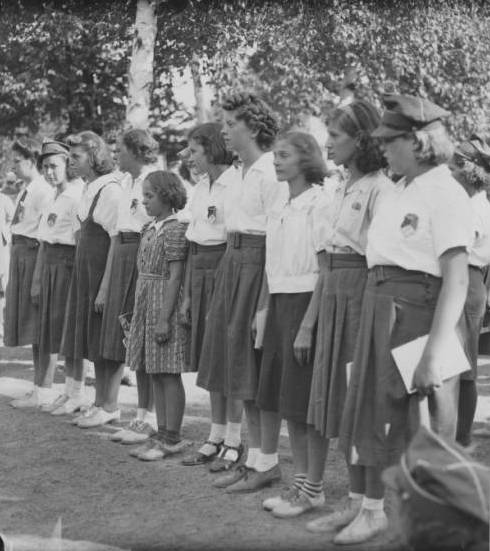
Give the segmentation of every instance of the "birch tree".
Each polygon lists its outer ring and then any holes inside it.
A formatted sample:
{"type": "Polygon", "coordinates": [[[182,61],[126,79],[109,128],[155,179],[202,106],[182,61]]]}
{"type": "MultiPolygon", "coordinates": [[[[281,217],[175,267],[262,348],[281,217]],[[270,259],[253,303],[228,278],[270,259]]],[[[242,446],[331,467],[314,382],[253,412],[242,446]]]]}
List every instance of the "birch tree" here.
{"type": "Polygon", "coordinates": [[[149,121],[151,94],[153,83],[153,69],[155,40],[157,32],[157,0],[137,0],[136,15],[131,59],[128,74],[128,99],[126,113],[126,127],[148,129],[149,121]]]}

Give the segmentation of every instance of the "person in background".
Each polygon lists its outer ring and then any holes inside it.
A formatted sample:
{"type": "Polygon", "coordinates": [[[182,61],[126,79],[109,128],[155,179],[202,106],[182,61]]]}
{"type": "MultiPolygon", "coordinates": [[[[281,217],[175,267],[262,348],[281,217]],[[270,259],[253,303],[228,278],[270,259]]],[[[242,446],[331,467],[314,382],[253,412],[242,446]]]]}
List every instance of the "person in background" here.
{"type": "Polygon", "coordinates": [[[334,544],[357,544],[369,540],[387,528],[387,520],[384,510],[384,489],[381,478],[382,469],[397,462],[424,418],[429,416],[432,429],[446,439],[455,441],[460,375],[445,377],[448,344],[458,339],[457,326],[462,314],[468,287],[468,252],[473,242],[473,216],[468,195],[453,177],[446,163],[453,157],[453,147],[441,120],[450,114],[425,98],[388,94],[384,99],[386,108],[379,127],[371,135],[380,139],[382,150],[392,171],[403,176],[396,184],[392,193],[386,193],[380,198],[368,232],[366,255],[369,271],[360,318],[359,335],[355,350],[340,433],[340,447],[346,455],[349,465],[357,466],[357,475],[350,480],[350,490],[353,495],[350,521],[334,538],[334,544]],[[409,393],[392,356],[392,349],[423,336],[427,336],[427,342],[415,369],[411,386],[416,392],[409,393]]]}
{"type": "Polygon", "coordinates": [[[178,313],[181,305],[184,268],[188,245],[185,237],[186,225],[178,220],[176,212],[182,209],[186,201],[185,191],[177,175],[167,171],[159,171],[148,174],[143,183],[143,204],[152,221],[144,227],[138,252],[138,277],[135,301],[128,342],[128,363],[132,369],[145,371],[152,379],[158,430],[147,442],[131,451],[130,455],[145,461],[159,460],[184,451],[190,443],[181,437],[181,429],[185,406],[185,393],[181,373],[189,371],[190,366],[188,362],[190,338],[189,331],[178,320],[178,313]]]}
{"type": "MultiPolygon", "coordinates": [[[[117,235],[111,238],[111,246],[109,252],[111,270],[107,293],[104,300],[100,354],[110,370],[105,391],[104,402],[107,409],[116,409],[118,392],[126,358],[126,349],[123,343],[124,335],[120,319],[124,319],[129,323],[133,312],[137,273],[136,262],[142,227],[151,221],[143,204],[142,184],[147,175],[156,169],[158,144],[146,130],[132,128],[123,135],[118,148],[118,161],[120,171],[129,175],[122,192],[118,210],[116,226],[117,235]]],[[[156,425],[151,378],[142,370],[136,372],[138,403],[136,418],[130,422],[129,427],[112,435],[111,440],[118,441],[124,444],[138,443],[147,439],[156,431],[156,425]]]]}
{"type": "MultiPolygon", "coordinates": [[[[40,142],[29,138],[23,138],[14,142],[12,147],[13,159],[13,170],[16,176],[25,183],[25,188],[18,197],[11,225],[12,243],[8,282],[6,292],[4,342],[6,346],[22,346],[31,345],[35,372],[39,371],[38,321],[39,317],[38,307],[31,299],[31,291],[35,266],[39,248],[38,233],[39,224],[42,214],[53,199],[54,190],[39,173],[37,163],[41,148],[40,142]]],[[[38,407],[51,401],[52,397],[52,390],[43,386],[42,381],[36,381],[32,390],[26,396],[11,402],[12,406],[17,408],[38,407]]]]}
{"type": "Polygon", "coordinates": [[[10,245],[11,239],[10,226],[14,212],[14,204],[10,198],[4,193],[0,191],[0,342],[3,338],[4,328],[4,317],[5,291],[8,280],[10,253],[10,245]]]}
{"type": "MultiPolygon", "coordinates": [[[[44,140],[38,161],[45,179],[55,189],[55,195],[42,215],[38,231],[40,245],[32,284],[31,295],[33,302],[39,305],[39,363],[34,375],[36,384],[48,388],[52,386],[61,341],[67,300],[75,256],[75,233],[78,228],[77,213],[84,185],[82,180],[69,181],[67,169],[69,148],[66,144],[51,140],[44,140]]],[[[65,388],[63,394],[53,397],[52,401],[41,406],[40,410],[56,414],[71,413],[81,408],[84,403],[83,386],[83,361],[65,357],[65,388]]]]}
{"type": "Polygon", "coordinates": [[[120,410],[104,408],[112,366],[108,366],[100,354],[101,346],[102,313],[108,285],[111,266],[108,257],[111,237],[116,235],[116,229],[118,206],[122,191],[119,177],[113,171],[114,166],[109,149],[101,137],[89,130],[68,137],[67,142],[70,147],[70,172],[86,181],[77,216],[80,224],[75,260],[68,296],[61,348],[63,356],[79,360],[87,359],[94,363],[96,379],[95,384],[96,388],[95,403],[71,421],[82,428],[104,424],[120,418],[120,410]]]}
{"type": "Polygon", "coordinates": [[[450,166],[454,178],[462,185],[469,195],[474,215],[475,228],[474,233],[474,242],[469,252],[469,288],[464,310],[463,332],[465,336],[465,349],[472,368],[470,372],[462,374],[460,384],[458,415],[458,426],[456,440],[465,447],[471,446],[471,434],[477,403],[478,394],[476,385],[479,337],[487,304],[487,291],[484,280],[485,272],[490,262],[490,203],[487,197],[487,191],[490,187],[490,148],[482,137],[473,134],[469,139],[461,144],[456,150],[450,166]]]}
{"type": "MultiPolygon", "coordinates": [[[[232,486],[255,470],[264,472],[271,469],[270,458],[262,460],[260,453],[260,413],[255,403],[258,381],[260,359],[251,332],[264,275],[266,215],[282,189],[287,193],[287,184],[277,182],[270,149],[277,133],[277,122],[270,108],[259,97],[249,93],[236,93],[226,98],[223,103],[223,134],[228,147],[238,153],[243,163],[236,179],[228,186],[225,198],[225,224],[227,232],[227,248],[216,272],[215,290],[208,314],[199,366],[197,385],[213,393],[217,402],[221,400],[221,411],[225,411],[229,400],[235,401],[234,412],[238,414],[238,401],[244,400],[247,418],[250,443],[245,464],[237,464],[242,452],[241,446],[235,448],[224,447],[214,465],[214,470],[232,470],[214,480],[214,486],[234,491],[232,486]]],[[[238,429],[240,417],[231,420],[238,429]]],[[[271,471],[275,480],[278,473],[271,471]]]]}
{"type": "MultiPolygon", "coordinates": [[[[295,131],[279,135],[274,145],[274,163],[277,180],[288,184],[288,190],[278,195],[274,204],[267,212],[265,277],[257,311],[266,310],[264,330],[258,314],[254,328],[263,348],[256,402],[260,410],[260,458],[264,469],[257,468],[231,487],[236,491],[248,492],[258,490],[281,476],[277,460],[281,420],[286,419],[295,472],[304,473],[306,462],[306,423],[312,371],[312,361],[301,365],[295,356],[292,336],[296,335],[311,298],[318,275],[318,264],[314,248],[312,211],[323,193],[321,186],[327,170],[318,143],[311,134],[295,131]]],[[[266,510],[274,509],[275,498],[270,498],[263,503],[266,510]]]]}
{"type": "MultiPolygon", "coordinates": [[[[224,199],[227,188],[237,176],[237,169],[230,167],[232,156],[223,139],[221,125],[214,123],[205,123],[191,130],[188,137],[188,158],[186,162],[196,174],[202,175],[195,187],[189,206],[191,220],[186,235],[189,242],[189,250],[186,268],[184,294],[181,311],[182,321],[191,325],[191,371],[198,371],[204,334],[215,286],[216,271],[226,248],[226,230],[224,216],[224,199]]],[[[186,457],[182,462],[187,467],[211,462],[221,452],[223,447],[238,448],[241,442],[240,435],[242,411],[241,401],[237,405],[234,401],[224,402],[221,394],[210,392],[211,410],[211,426],[208,438],[197,452],[186,457]]]]}

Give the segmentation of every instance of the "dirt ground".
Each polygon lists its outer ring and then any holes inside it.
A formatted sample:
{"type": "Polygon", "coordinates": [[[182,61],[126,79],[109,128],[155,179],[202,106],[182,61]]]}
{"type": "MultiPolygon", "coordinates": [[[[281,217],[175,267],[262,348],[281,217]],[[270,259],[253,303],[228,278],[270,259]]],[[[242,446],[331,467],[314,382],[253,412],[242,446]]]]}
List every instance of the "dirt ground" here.
{"type": "MultiPolygon", "coordinates": [[[[276,519],[261,509],[261,500],[277,492],[281,485],[253,494],[235,496],[225,494],[211,485],[214,476],[204,467],[182,467],[178,457],[156,462],[146,463],[130,457],[128,447],[107,440],[112,429],[102,428],[83,430],[71,425],[67,418],[56,418],[39,412],[14,410],[0,388],[0,532],[8,534],[28,534],[49,537],[60,518],[63,537],[73,540],[83,540],[101,543],[128,550],[163,550],[300,549],[311,551],[337,549],[325,536],[306,532],[305,522],[317,516],[318,511],[290,521],[276,519]]],[[[323,512],[330,510],[347,491],[347,479],[343,458],[333,449],[325,472],[327,503],[323,512]]],[[[12,350],[0,348],[0,377],[33,378],[29,366],[16,362],[29,359],[29,349],[12,350]]],[[[208,426],[203,419],[208,414],[205,409],[194,408],[187,412],[184,435],[198,445],[205,438],[208,426]]],[[[286,438],[281,436],[281,466],[284,479],[288,480],[292,473],[291,457],[286,438]]],[[[400,546],[385,539],[362,545],[363,550],[398,550],[400,546]]],[[[478,440],[475,457],[488,464],[490,456],[490,440],[478,440]]],[[[133,412],[127,408],[123,413],[123,425],[133,412]]]]}

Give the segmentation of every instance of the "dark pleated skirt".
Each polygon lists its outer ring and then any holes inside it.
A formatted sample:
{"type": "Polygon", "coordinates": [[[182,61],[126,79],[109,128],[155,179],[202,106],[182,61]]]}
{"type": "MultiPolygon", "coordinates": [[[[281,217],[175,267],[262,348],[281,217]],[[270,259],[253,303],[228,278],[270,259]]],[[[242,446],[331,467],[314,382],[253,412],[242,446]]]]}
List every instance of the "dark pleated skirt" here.
{"type": "Polygon", "coordinates": [[[274,411],[279,413],[282,418],[299,423],[306,423],[313,365],[300,365],[295,358],[293,344],[309,304],[312,295],[311,291],[306,293],[271,294],[264,333],[263,351],[256,402],[258,407],[265,411],[274,411]]]}
{"type": "Polygon", "coordinates": [[[39,306],[39,345],[41,353],[58,353],[60,349],[69,288],[75,259],[75,246],[55,244],[53,245],[46,243],[41,283],[41,290],[39,306]]]}
{"type": "Polygon", "coordinates": [[[191,346],[190,357],[191,371],[197,371],[199,366],[199,360],[201,353],[206,321],[215,287],[215,276],[218,265],[222,258],[226,248],[226,244],[211,246],[202,246],[195,243],[191,243],[192,266],[191,267],[191,318],[192,322],[191,335],[191,346]]]}
{"type": "Polygon", "coordinates": [[[260,360],[260,354],[255,350],[251,332],[251,325],[256,312],[256,308],[261,287],[265,261],[265,236],[242,234],[229,234],[226,251],[216,272],[215,289],[207,318],[198,370],[197,385],[209,391],[218,392],[230,398],[242,400],[255,400],[257,390],[260,360]]]}
{"type": "MultiPolygon", "coordinates": [[[[99,227],[88,231],[83,236],[83,227],[79,242],[76,248],[75,263],[70,284],[61,348],[61,352],[65,357],[77,359],[86,359],[93,362],[100,360],[100,340],[102,320],[102,315],[95,311],[94,305],[104,273],[110,242],[110,236],[99,227]]],[[[91,226],[97,226],[97,224],[90,222],[91,226]]]]}
{"type": "Polygon", "coordinates": [[[461,375],[461,378],[465,380],[476,380],[480,333],[486,308],[486,303],[487,293],[484,281],[484,275],[483,271],[477,268],[470,266],[469,271],[469,282],[467,298],[465,304],[461,324],[461,331],[463,335],[465,346],[465,351],[472,368],[471,370],[461,375]]]}
{"type": "Polygon", "coordinates": [[[37,254],[39,247],[33,244],[13,244],[11,248],[9,275],[6,291],[4,331],[4,342],[6,346],[22,346],[36,344],[38,340],[38,332],[39,310],[31,301],[31,289],[37,254]]]}
{"type": "Polygon", "coordinates": [[[124,364],[126,357],[126,350],[123,344],[124,334],[118,317],[123,314],[132,314],[134,306],[137,277],[137,257],[139,241],[123,243],[118,235],[115,245],[108,294],[104,308],[102,319],[101,335],[100,339],[101,345],[100,353],[103,358],[124,364]]]}
{"type": "MultiPolygon", "coordinates": [[[[409,272],[393,267],[383,273],[382,266],[369,271],[362,307],[359,332],[340,432],[340,447],[345,452],[349,463],[382,467],[397,462],[419,426],[419,394],[407,394],[404,384],[392,357],[391,349],[429,333],[442,280],[426,274],[409,272]]],[[[430,399],[439,399],[433,393],[430,399]]],[[[437,396],[443,397],[442,390],[437,396]]]]}
{"type": "Polygon", "coordinates": [[[332,269],[322,269],[319,277],[323,279],[322,293],[319,308],[315,355],[307,422],[328,439],[338,437],[347,391],[347,363],[352,362],[359,330],[362,300],[367,278],[367,269],[365,258],[359,255],[347,255],[352,259],[345,261],[345,265],[332,269]]]}

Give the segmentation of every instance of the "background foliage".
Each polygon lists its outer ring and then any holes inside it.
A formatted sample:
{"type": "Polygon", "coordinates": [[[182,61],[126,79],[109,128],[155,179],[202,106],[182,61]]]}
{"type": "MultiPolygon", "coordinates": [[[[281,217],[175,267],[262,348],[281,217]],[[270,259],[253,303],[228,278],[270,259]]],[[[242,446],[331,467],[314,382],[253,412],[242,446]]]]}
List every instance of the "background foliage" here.
{"type": "MultiPolygon", "coordinates": [[[[334,102],[345,67],[355,64],[361,68],[357,94],[378,103],[388,82],[401,92],[424,95],[453,112],[449,129],[457,139],[474,130],[488,131],[490,118],[490,3],[484,1],[450,0],[299,0],[288,2],[272,0],[160,0],[152,98],[151,127],[164,148],[171,150],[181,133],[167,122],[177,114],[182,122],[191,121],[195,115],[183,106],[172,87],[172,71],[184,71],[194,56],[198,55],[203,79],[214,87],[216,102],[233,87],[255,88],[277,111],[283,124],[292,124],[305,112],[325,116],[334,102]]],[[[10,137],[21,128],[30,133],[72,132],[91,127],[104,134],[116,133],[124,122],[127,72],[135,12],[135,0],[50,0],[0,0],[0,135],[10,137]]]]}

